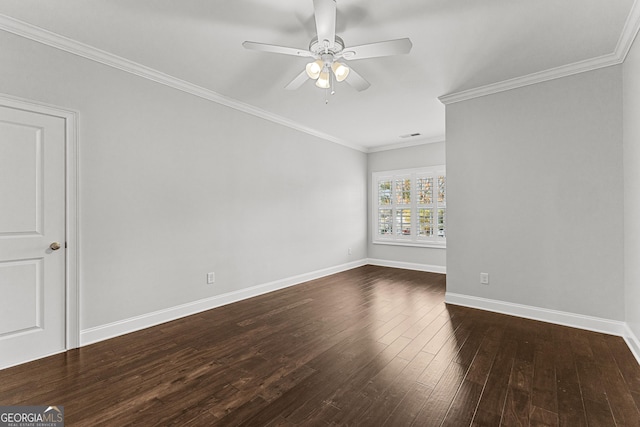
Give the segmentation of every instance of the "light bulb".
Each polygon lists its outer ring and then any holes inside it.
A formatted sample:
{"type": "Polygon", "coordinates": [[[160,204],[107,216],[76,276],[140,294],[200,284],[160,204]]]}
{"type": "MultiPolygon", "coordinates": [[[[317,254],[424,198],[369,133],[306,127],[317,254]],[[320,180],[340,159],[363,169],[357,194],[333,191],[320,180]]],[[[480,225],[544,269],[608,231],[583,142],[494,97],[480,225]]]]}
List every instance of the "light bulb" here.
{"type": "Polygon", "coordinates": [[[315,61],[307,64],[306,67],[306,72],[310,79],[317,79],[319,76],[322,70],[323,66],[324,65],[322,60],[317,60],[315,61]]]}
{"type": "Polygon", "coordinates": [[[335,75],[337,82],[341,82],[346,79],[348,75],[350,70],[348,66],[339,62],[334,62],[331,67],[335,75]]]}
{"type": "Polygon", "coordinates": [[[327,89],[330,87],[329,72],[327,68],[323,69],[318,78],[316,82],[316,86],[320,88],[327,89]]]}

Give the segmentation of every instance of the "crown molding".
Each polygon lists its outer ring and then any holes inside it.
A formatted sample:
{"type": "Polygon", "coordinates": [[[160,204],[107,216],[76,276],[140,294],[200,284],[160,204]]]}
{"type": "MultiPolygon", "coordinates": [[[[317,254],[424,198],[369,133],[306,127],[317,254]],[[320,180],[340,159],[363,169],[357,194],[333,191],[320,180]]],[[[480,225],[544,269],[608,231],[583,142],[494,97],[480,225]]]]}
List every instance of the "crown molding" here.
{"type": "Polygon", "coordinates": [[[450,94],[444,95],[438,98],[445,105],[468,100],[505,91],[573,75],[623,63],[640,28],[640,0],[635,0],[626,21],[613,53],[574,63],[499,82],[450,94]]]}
{"type": "MultiPolygon", "coordinates": [[[[418,141],[407,143],[391,144],[367,149],[362,146],[319,131],[278,115],[177,78],[137,63],[25,22],[0,14],[0,29],[14,34],[85,58],[138,76],[193,95],[308,134],[355,150],[367,153],[389,150],[440,141],[418,141]]],[[[444,95],[437,98],[445,105],[476,98],[547,81],[623,63],[640,28],[640,0],[635,0],[633,4],[620,37],[613,53],[531,74],[467,90],[444,95]]]]}
{"type": "Polygon", "coordinates": [[[76,55],[126,72],[184,92],[249,114],[334,143],[362,152],[368,152],[365,147],[333,136],[303,125],[281,116],[188,82],[135,62],[99,49],[34,25],[0,14],[0,29],[5,31],[76,55]]]}
{"type": "Polygon", "coordinates": [[[385,151],[410,147],[430,144],[435,143],[445,142],[445,135],[438,136],[429,138],[422,138],[414,140],[410,142],[405,142],[395,143],[372,147],[368,148],[368,153],[372,153],[385,151]]]}
{"type": "Polygon", "coordinates": [[[614,54],[609,54],[603,56],[570,64],[535,73],[479,87],[442,96],[438,98],[445,105],[468,100],[497,93],[565,77],[610,66],[620,64],[622,61],[614,54]]]}
{"type": "Polygon", "coordinates": [[[635,0],[633,4],[620,37],[617,44],[615,52],[620,58],[622,63],[624,62],[640,29],[640,0],[635,0]]]}

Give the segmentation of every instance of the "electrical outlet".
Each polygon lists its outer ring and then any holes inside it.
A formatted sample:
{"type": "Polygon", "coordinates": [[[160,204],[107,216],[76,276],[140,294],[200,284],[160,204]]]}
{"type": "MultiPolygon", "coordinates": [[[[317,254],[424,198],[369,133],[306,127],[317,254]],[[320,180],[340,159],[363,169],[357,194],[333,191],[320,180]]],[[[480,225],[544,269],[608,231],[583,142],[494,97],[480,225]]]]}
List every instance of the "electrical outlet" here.
{"type": "Polygon", "coordinates": [[[207,284],[211,284],[215,283],[215,274],[214,272],[210,272],[208,273],[207,274],[207,284]]]}
{"type": "Polygon", "coordinates": [[[348,248],[348,255],[352,255],[352,248],[348,248]]]}
{"type": "Polygon", "coordinates": [[[489,283],[489,274],[487,273],[480,273],[480,282],[481,284],[488,285],[489,283]]]}

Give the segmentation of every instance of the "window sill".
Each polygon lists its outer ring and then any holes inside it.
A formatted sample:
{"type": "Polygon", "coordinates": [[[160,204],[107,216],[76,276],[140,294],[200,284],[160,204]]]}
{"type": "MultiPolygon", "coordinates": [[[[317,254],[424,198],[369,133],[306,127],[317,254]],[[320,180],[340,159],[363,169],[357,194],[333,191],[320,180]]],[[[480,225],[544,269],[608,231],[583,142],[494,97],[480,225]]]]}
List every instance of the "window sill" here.
{"type": "Polygon", "coordinates": [[[396,241],[385,241],[375,240],[371,242],[376,245],[402,246],[409,247],[431,248],[440,249],[446,249],[446,242],[408,242],[396,241]]]}

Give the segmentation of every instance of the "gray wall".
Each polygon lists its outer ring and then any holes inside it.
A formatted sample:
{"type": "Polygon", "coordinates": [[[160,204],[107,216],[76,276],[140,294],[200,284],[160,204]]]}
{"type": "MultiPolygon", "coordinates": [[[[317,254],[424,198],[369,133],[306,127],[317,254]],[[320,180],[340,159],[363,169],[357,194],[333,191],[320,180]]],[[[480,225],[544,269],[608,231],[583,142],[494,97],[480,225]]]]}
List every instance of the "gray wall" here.
{"type": "Polygon", "coordinates": [[[445,143],[434,143],[366,155],[5,32],[0,32],[0,92],[80,111],[81,326],[82,330],[208,297],[369,257],[392,261],[447,266],[448,291],[623,321],[626,296],[626,320],[638,337],[640,325],[640,191],[640,54],[637,42],[624,67],[611,67],[447,106],[448,250],[372,245],[366,222],[371,172],[443,164],[445,160],[445,143]],[[491,285],[479,286],[479,272],[490,272],[491,285]],[[623,68],[624,72],[624,174],[622,165],[623,68]],[[216,271],[216,286],[205,285],[205,273],[216,271]]]}
{"type": "MultiPolygon", "coordinates": [[[[373,172],[441,165],[445,164],[445,142],[440,142],[372,153],[369,154],[368,165],[368,193],[371,198],[371,176],[373,172]]],[[[400,262],[414,263],[445,268],[446,264],[446,249],[440,248],[425,248],[375,244],[372,244],[371,227],[369,226],[368,245],[368,254],[369,258],[400,262]]],[[[372,217],[369,214],[369,225],[372,217]]]]}
{"type": "Polygon", "coordinates": [[[624,86],[624,193],[624,219],[625,235],[624,239],[625,257],[625,287],[626,321],[636,337],[640,337],[640,42],[637,38],[624,64],[623,82],[624,86]]]}
{"type": "Polygon", "coordinates": [[[77,110],[80,118],[80,143],[81,330],[208,297],[366,258],[366,185],[367,155],[293,130],[5,32],[0,33],[0,92],[7,94],[77,110]],[[216,285],[206,285],[206,272],[216,272],[216,285]]]}
{"type": "Polygon", "coordinates": [[[615,66],[448,105],[446,109],[448,204],[447,291],[455,293],[616,320],[624,320],[623,248],[622,97],[622,66],[615,66]],[[490,286],[479,285],[479,272],[490,273],[490,286]]]}

